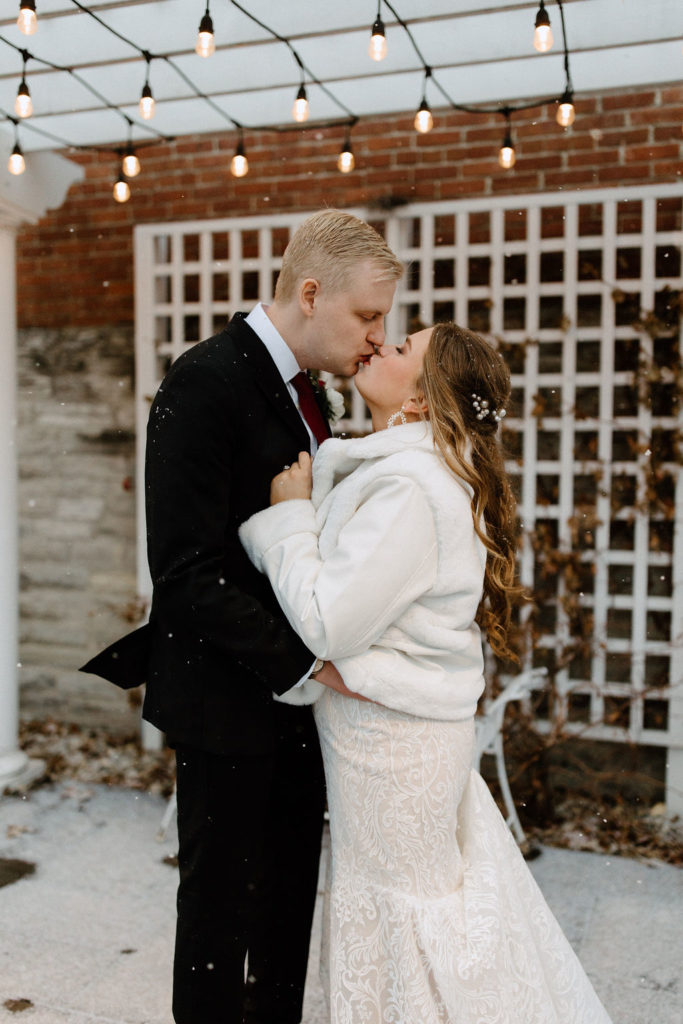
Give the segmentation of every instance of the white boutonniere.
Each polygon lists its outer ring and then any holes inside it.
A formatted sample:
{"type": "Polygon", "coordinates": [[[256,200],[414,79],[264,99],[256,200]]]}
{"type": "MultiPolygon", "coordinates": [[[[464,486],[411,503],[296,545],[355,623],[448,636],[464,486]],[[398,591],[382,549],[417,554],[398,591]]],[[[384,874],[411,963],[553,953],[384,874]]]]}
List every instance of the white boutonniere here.
{"type": "Polygon", "coordinates": [[[324,380],[318,376],[317,372],[308,370],[307,374],[312,385],[319,407],[331,426],[344,417],[345,413],[345,404],[343,394],[334,388],[327,386],[324,380]]]}

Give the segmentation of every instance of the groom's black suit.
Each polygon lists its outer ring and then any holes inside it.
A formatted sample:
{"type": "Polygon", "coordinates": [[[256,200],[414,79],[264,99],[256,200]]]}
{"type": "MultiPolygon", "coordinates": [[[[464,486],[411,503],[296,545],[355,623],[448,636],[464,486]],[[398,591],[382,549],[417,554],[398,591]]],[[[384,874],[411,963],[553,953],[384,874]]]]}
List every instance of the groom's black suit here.
{"type": "Polygon", "coordinates": [[[244,1021],[293,1024],[299,1020],[316,883],[324,794],[319,748],[310,710],[273,702],[271,691],[283,693],[307,673],[315,658],[286,623],[267,580],[252,567],[237,538],[239,523],[269,504],[270,480],[310,445],[307,431],[282,379],[263,343],[239,313],[220,334],[193,347],[173,364],[152,404],[147,435],[146,496],[149,560],[154,589],[149,623],[91,660],[85,668],[124,686],[147,682],[143,716],[163,731],[177,752],[180,881],[173,1009],[179,1024],[239,1024],[244,1021]],[[249,977],[245,995],[242,965],[249,949],[249,977]]]}

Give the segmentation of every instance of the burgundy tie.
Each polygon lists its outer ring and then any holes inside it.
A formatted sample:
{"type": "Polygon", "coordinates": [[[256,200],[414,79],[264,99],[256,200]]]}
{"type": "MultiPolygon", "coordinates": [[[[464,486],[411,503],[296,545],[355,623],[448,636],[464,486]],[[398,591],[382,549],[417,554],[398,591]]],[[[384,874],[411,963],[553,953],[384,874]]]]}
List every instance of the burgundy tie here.
{"type": "Polygon", "coordinates": [[[319,445],[332,435],[322,414],[315,398],[313,387],[309,378],[304,371],[300,371],[291,380],[299,399],[300,410],[310,429],[319,445]]]}

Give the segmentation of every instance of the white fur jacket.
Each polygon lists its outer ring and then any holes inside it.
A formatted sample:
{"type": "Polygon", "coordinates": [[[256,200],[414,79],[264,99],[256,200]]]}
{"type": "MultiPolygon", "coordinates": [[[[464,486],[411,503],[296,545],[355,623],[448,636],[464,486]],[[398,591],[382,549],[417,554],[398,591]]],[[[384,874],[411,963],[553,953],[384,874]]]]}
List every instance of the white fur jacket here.
{"type": "MultiPolygon", "coordinates": [[[[474,618],[482,593],[486,550],[474,532],[468,488],[450,472],[434,447],[430,425],[420,422],[393,427],[356,440],[327,439],[314,460],[312,500],[287,500],[253,515],[240,529],[241,540],[253,564],[268,575],[286,617],[316,657],[333,661],[350,689],[391,708],[424,717],[459,720],[473,715],[484,684],[481,638],[474,618]]],[[[322,685],[311,679],[283,696],[291,703],[311,703],[322,691],[322,685]]]]}

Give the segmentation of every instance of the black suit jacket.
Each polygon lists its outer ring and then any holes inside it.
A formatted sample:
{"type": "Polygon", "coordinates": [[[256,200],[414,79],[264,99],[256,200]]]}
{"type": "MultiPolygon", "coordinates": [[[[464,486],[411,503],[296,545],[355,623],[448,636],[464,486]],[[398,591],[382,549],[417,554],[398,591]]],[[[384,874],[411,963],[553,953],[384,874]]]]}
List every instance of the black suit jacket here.
{"type": "Polygon", "coordinates": [[[146,500],[149,562],[154,589],[149,623],[115,643],[82,668],[126,687],[147,683],[143,716],[166,734],[172,743],[184,743],[218,753],[268,750],[273,740],[274,718],[272,691],[283,693],[304,675],[315,659],[284,619],[267,579],[253,568],[239,542],[237,528],[249,516],[269,504],[270,479],[309,447],[309,437],[291,397],[264,345],[239,313],[220,334],[191,348],[172,365],[153,402],[148,426],[146,460],[146,500]]]}

